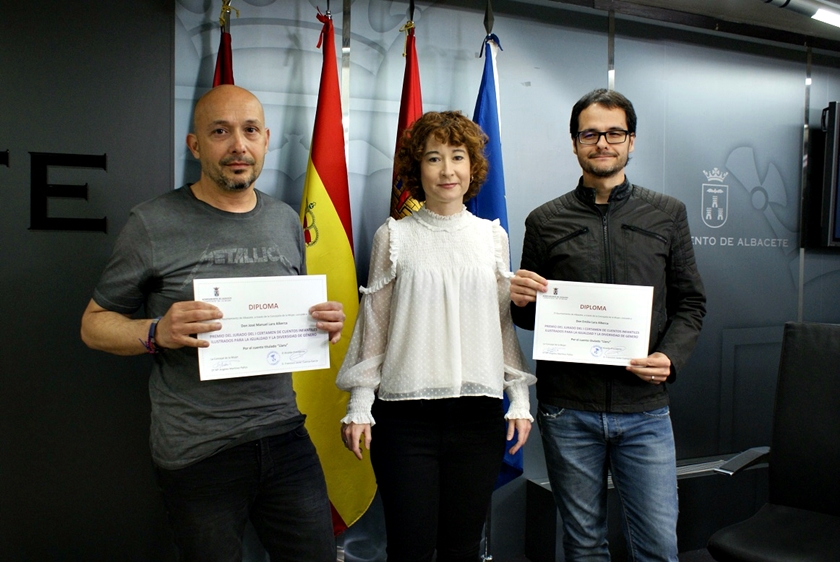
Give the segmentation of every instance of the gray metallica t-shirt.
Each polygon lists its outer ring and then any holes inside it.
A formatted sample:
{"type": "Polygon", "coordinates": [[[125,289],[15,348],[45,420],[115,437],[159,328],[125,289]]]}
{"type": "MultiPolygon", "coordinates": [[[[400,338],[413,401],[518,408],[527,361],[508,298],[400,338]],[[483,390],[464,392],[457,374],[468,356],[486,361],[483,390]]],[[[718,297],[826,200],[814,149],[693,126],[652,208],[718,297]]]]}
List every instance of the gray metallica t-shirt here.
{"type": "MultiPolygon", "coordinates": [[[[145,317],[163,316],[174,302],[194,300],[192,279],[292,275],[305,274],[305,245],[298,215],[286,204],[257,191],[257,205],[248,213],[225,212],[196,199],[188,185],[134,207],[93,295],[94,302],[107,310],[130,315],[145,307],[145,317]]],[[[224,449],[249,440],[285,432],[300,424],[303,418],[296,406],[290,373],[200,382],[196,348],[180,348],[156,353],[149,383],[152,408],[150,442],[153,459],[158,466],[167,469],[182,468],[224,449]]]]}

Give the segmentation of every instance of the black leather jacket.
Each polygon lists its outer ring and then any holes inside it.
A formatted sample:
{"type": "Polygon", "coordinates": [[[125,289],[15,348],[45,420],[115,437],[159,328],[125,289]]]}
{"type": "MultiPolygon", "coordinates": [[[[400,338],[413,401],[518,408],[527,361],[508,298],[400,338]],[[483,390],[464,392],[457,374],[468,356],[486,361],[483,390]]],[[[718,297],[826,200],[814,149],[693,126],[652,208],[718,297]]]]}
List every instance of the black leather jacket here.
{"type": "MultiPolygon", "coordinates": [[[[672,364],[668,382],[672,382],[687,360],[697,340],[705,313],[705,292],[695,261],[685,205],[674,198],[632,184],[626,181],[612,190],[608,205],[595,205],[595,190],[579,184],[575,190],[544,204],[531,212],[527,219],[521,266],[551,280],[558,280],[652,286],[654,291],[649,353],[658,351],[668,356],[672,364]]],[[[537,394],[539,400],[559,407],[602,412],[639,412],[652,410],[669,404],[666,385],[652,385],[641,380],[623,367],[543,361],[537,361],[537,394]]],[[[533,329],[535,305],[531,303],[525,307],[511,306],[514,324],[526,329],[533,329]]]]}

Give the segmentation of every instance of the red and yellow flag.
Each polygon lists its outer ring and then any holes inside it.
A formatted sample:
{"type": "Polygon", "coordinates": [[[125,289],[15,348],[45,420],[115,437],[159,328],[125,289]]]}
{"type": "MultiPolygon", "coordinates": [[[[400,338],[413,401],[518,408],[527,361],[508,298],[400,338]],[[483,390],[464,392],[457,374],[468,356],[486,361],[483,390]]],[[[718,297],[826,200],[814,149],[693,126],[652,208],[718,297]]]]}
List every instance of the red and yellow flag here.
{"type": "Polygon", "coordinates": [[[333,510],[334,531],[338,534],[354,523],[368,509],[377,488],[368,454],[361,462],[345,449],[341,440],[339,420],[344,416],[349,395],[336,387],[335,381],[352,334],[358,310],[358,289],[353,251],[352,226],[333,23],[329,13],[316,16],[324,24],[318,46],[323,42],[323,65],[313,133],[300,213],[306,239],[306,261],[308,274],[327,274],[328,300],[343,302],[346,318],[341,340],[330,348],[330,369],[293,374],[294,385],[300,410],[307,415],[306,426],[316,447],[325,473],[328,491],[333,510]]]}
{"type": "MultiPolygon", "coordinates": [[[[400,149],[403,132],[410,127],[423,114],[419,72],[415,45],[414,22],[409,20],[400,30],[406,32],[405,53],[406,62],[402,92],[400,111],[397,127],[395,158],[400,149]]],[[[420,203],[410,196],[394,173],[392,180],[392,191],[390,213],[393,218],[398,219],[408,215],[420,208],[420,203]]]]}

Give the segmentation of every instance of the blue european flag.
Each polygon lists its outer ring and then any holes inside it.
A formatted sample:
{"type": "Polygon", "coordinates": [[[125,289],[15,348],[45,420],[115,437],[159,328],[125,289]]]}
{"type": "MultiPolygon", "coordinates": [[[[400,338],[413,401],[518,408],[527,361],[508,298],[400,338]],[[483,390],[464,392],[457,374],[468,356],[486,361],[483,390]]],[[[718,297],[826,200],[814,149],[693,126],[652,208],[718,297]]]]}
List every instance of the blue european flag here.
{"type": "MultiPolygon", "coordinates": [[[[502,49],[498,37],[494,34],[487,34],[483,44],[485,64],[473,118],[489,138],[485,148],[485,156],[488,161],[489,168],[486,180],[477,196],[468,201],[466,205],[469,211],[476,216],[490,220],[499,219],[501,226],[508,232],[508,225],[505,192],[504,173],[501,146],[498,87],[498,77],[495,61],[496,49],[502,49]]],[[[523,453],[521,448],[515,455],[510,455],[506,449],[504,461],[495,485],[497,489],[523,474],[523,453]]],[[[510,400],[504,395],[504,410],[508,409],[510,400]]]]}
{"type": "Polygon", "coordinates": [[[489,138],[484,152],[489,165],[487,178],[478,195],[467,202],[467,208],[473,215],[492,220],[498,218],[502,227],[508,231],[504,176],[501,147],[499,109],[497,75],[495,60],[495,49],[500,47],[498,37],[494,34],[490,34],[485,38],[484,45],[485,65],[473,118],[489,138]]]}

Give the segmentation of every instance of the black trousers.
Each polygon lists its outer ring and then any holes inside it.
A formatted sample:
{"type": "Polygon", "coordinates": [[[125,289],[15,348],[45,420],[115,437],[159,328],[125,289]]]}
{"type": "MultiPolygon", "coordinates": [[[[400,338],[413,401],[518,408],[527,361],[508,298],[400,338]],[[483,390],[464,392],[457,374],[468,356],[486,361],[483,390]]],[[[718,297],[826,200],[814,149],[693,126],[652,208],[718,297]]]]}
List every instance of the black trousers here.
{"type": "Polygon", "coordinates": [[[250,519],[272,562],[335,562],[336,554],[330,507],[324,477],[315,448],[303,424],[284,434],[264,438],[228,449],[180,470],[157,469],[157,475],[182,562],[241,562],[243,554],[242,541],[246,523],[250,519]]]}
{"type": "Polygon", "coordinates": [[[373,415],[377,422],[372,429],[371,459],[383,505],[387,537],[388,562],[431,561],[436,550],[438,562],[463,561],[478,562],[482,530],[490,504],[492,492],[504,455],[506,429],[501,400],[487,397],[463,397],[443,399],[406,401],[375,401],[373,415]]]}

